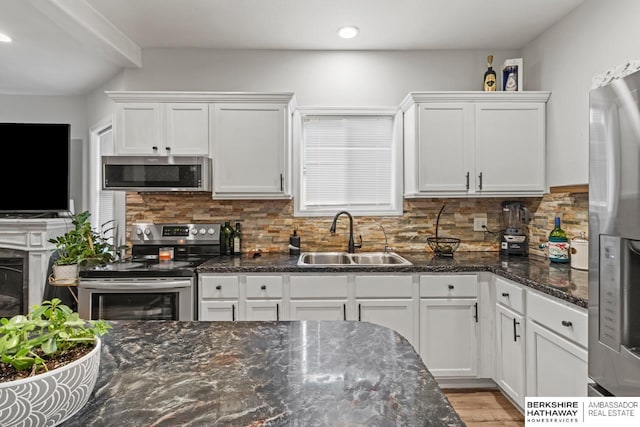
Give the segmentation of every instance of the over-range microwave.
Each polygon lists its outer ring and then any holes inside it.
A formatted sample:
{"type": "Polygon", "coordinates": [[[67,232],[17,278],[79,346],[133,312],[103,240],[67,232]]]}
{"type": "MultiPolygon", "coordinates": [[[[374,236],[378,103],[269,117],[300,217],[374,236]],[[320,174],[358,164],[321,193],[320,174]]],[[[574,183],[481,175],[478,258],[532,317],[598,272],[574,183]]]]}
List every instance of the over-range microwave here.
{"type": "Polygon", "coordinates": [[[136,191],[211,191],[212,185],[211,159],[204,156],[102,156],[102,189],[107,190],[136,191]]]}

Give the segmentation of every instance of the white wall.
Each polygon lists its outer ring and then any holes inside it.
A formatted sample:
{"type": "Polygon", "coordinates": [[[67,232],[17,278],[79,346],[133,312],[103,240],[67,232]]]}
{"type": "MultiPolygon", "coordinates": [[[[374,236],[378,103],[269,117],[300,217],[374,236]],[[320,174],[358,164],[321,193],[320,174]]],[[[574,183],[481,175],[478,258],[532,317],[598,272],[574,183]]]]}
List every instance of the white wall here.
{"type": "Polygon", "coordinates": [[[640,59],[640,0],[586,0],[581,6],[529,44],[523,48],[525,89],[530,90],[548,90],[552,92],[547,111],[547,169],[548,185],[560,185],[583,184],[588,182],[588,140],[589,128],[588,103],[592,77],[631,59],[640,59]]]}
{"type": "Polygon", "coordinates": [[[0,95],[0,122],[64,123],[71,123],[70,162],[70,195],[78,212],[83,205],[84,200],[83,179],[83,163],[85,143],[87,139],[86,100],[85,96],[44,96],[0,95]]]}
{"type": "Polygon", "coordinates": [[[295,92],[298,104],[302,106],[398,106],[408,92],[419,90],[481,90],[487,55],[494,54],[494,69],[498,70],[504,59],[518,56],[518,51],[481,50],[435,51],[284,51],[188,49],[144,49],[143,54],[143,67],[139,69],[128,69],[125,73],[126,90],[257,91],[274,91],[295,92]]]}

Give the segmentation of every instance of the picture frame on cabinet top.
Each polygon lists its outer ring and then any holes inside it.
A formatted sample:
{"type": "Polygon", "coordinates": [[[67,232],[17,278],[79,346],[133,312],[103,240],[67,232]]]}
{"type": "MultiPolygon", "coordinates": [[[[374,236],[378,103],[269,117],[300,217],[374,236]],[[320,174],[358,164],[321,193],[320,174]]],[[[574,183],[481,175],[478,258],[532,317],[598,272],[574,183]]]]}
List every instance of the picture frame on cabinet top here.
{"type": "Polygon", "coordinates": [[[523,91],[523,58],[506,59],[502,67],[502,91],[523,91]]]}

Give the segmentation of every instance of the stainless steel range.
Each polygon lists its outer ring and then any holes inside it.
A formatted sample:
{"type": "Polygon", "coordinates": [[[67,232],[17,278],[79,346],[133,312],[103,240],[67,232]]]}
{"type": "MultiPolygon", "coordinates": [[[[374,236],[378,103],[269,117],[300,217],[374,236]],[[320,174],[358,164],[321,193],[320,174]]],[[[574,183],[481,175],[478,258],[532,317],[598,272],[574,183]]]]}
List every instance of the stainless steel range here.
{"type": "Polygon", "coordinates": [[[78,311],[82,318],[89,319],[122,320],[196,320],[196,267],[207,260],[220,255],[220,224],[159,224],[140,223],[132,225],[131,237],[132,245],[132,260],[81,270],[78,288],[78,311]]]}

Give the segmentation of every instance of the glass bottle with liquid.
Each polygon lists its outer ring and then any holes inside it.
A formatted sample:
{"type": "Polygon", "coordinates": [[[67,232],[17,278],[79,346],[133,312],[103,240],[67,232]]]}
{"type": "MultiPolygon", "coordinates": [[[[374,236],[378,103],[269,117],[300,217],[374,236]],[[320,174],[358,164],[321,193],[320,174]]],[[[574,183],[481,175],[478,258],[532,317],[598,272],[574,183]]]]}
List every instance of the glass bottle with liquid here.
{"type": "Polygon", "coordinates": [[[226,221],[223,226],[221,232],[221,255],[231,255],[233,252],[233,237],[234,229],[230,226],[230,222],[226,221]]]}
{"type": "Polygon", "coordinates": [[[242,251],[241,249],[242,245],[242,236],[240,228],[240,223],[236,221],[236,227],[234,231],[233,232],[232,240],[233,246],[233,255],[241,255],[242,251]]]}
{"type": "Polygon", "coordinates": [[[496,72],[493,70],[492,65],[493,59],[493,55],[489,55],[487,58],[488,67],[487,72],[486,70],[484,74],[483,85],[483,91],[496,91],[496,72]]]}
{"type": "Polygon", "coordinates": [[[569,263],[569,241],[566,232],[561,227],[561,221],[559,216],[555,216],[554,229],[549,233],[548,250],[548,256],[551,263],[569,263]]]}

